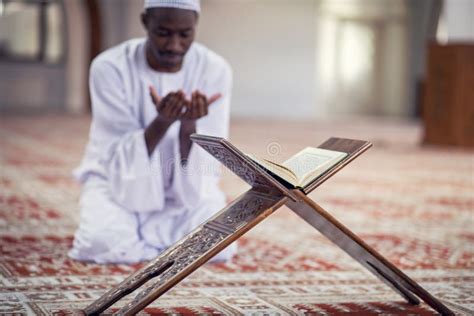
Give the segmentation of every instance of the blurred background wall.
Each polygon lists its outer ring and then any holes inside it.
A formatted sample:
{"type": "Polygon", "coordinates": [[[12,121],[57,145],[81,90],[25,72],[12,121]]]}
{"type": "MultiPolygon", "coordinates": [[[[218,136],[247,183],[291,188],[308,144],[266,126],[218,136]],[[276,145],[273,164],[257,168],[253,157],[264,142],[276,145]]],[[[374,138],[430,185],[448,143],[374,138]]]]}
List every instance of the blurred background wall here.
{"type": "MultiPolygon", "coordinates": [[[[233,118],[315,119],[338,116],[383,116],[412,118],[420,115],[420,93],[425,75],[426,48],[429,41],[454,42],[474,42],[474,0],[259,0],[202,0],[202,13],[200,17],[197,40],[223,55],[234,68],[233,118]]],[[[90,60],[101,51],[130,38],[145,36],[139,18],[143,4],[141,0],[44,0],[40,1],[0,0],[0,112],[35,112],[62,111],[76,113],[88,113],[87,73],[90,60]]]]}

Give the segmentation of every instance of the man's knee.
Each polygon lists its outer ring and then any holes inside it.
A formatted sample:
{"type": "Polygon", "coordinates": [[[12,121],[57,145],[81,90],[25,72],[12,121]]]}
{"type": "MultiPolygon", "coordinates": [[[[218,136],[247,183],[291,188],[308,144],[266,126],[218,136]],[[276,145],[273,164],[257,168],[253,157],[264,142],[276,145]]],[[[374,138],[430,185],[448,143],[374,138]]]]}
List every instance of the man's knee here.
{"type": "Polygon", "coordinates": [[[77,230],[73,243],[73,247],[69,252],[69,256],[73,258],[78,260],[91,261],[98,262],[98,258],[110,252],[112,247],[111,238],[100,231],[91,231],[77,230]]]}
{"type": "Polygon", "coordinates": [[[77,233],[73,244],[73,248],[69,251],[69,256],[77,260],[90,261],[98,263],[134,263],[154,258],[158,254],[158,250],[149,246],[143,241],[136,238],[136,236],[125,236],[118,232],[106,231],[79,232],[77,233]]]}

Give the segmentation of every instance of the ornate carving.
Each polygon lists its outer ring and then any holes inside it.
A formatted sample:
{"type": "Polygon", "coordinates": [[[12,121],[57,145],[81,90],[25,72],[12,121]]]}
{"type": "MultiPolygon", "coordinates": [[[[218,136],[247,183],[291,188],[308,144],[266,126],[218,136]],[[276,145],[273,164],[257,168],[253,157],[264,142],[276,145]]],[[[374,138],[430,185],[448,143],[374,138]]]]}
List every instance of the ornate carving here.
{"type": "Polygon", "coordinates": [[[128,304],[123,307],[117,314],[120,315],[127,312],[146,297],[155,289],[165,284],[168,280],[176,275],[194,262],[226,237],[226,235],[220,232],[203,227],[202,228],[190,236],[181,243],[174,247],[174,249],[166,255],[160,258],[158,267],[167,262],[171,264],[170,268],[163,273],[156,282],[154,282],[148,286],[142,291],[128,304]]]}
{"type": "Polygon", "coordinates": [[[252,186],[273,186],[265,178],[258,174],[253,170],[243,161],[238,159],[235,155],[230,153],[228,149],[222,146],[211,145],[207,143],[199,143],[200,146],[207,151],[234,173],[244,180],[246,182],[252,186]]]}
{"type": "Polygon", "coordinates": [[[223,219],[224,224],[239,224],[242,222],[247,222],[255,217],[262,211],[266,208],[266,203],[264,203],[263,199],[259,197],[253,197],[255,198],[241,200],[233,206],[223,219]]]}
{"type": "Polygon", "coordinates": [[[141,284],[155,276],[159,276],[158,280],[147,287],[136,296],[132,302],[124,306],[119,312],[119,314],[125,313],[137,303],[151,293],[151,291],[160,286],[194,262],[227,236],[221,232],[203,227],[191,235],[182,242],[174,246],[172,250],[164,253],[154,260],[154,261],[112,290],[108,292],[85,309],[86,314],[92,314],[96,313],[130,292],[137,284],[141,284]]]}

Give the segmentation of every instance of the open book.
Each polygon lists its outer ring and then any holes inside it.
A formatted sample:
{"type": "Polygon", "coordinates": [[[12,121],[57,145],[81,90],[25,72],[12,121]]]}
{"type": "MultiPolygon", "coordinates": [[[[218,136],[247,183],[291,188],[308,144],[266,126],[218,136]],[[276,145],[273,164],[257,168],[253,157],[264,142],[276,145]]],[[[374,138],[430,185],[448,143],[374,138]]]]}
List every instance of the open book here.
{"type": "Polygon", "coordinates": [[[347,153],[311,147],[307,147],[282,163],[277,163],[267,159],[263,159],[250,155],[246,155],[266,170],[275,175],[294,188],[303,188],[321,175],[348,155],[347,153]]]}

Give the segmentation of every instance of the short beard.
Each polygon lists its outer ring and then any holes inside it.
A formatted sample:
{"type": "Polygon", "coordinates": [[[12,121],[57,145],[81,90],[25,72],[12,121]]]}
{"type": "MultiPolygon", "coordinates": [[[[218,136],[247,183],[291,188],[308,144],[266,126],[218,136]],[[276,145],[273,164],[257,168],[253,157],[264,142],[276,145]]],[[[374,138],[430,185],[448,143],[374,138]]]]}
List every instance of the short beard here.
{"type": "Polygon", "coordinates": [[[162,68],[166,70],[178,71],[181,69],[182,65],[182,61],[178,64],[168,64],[162,61],[160,52],[154,46],[150,44],[149,39],[147,39],[146,46],[147,51],[148,51],[151,56],[149,57],[153,58],[154,63],[158,68],[162,68]]]}

